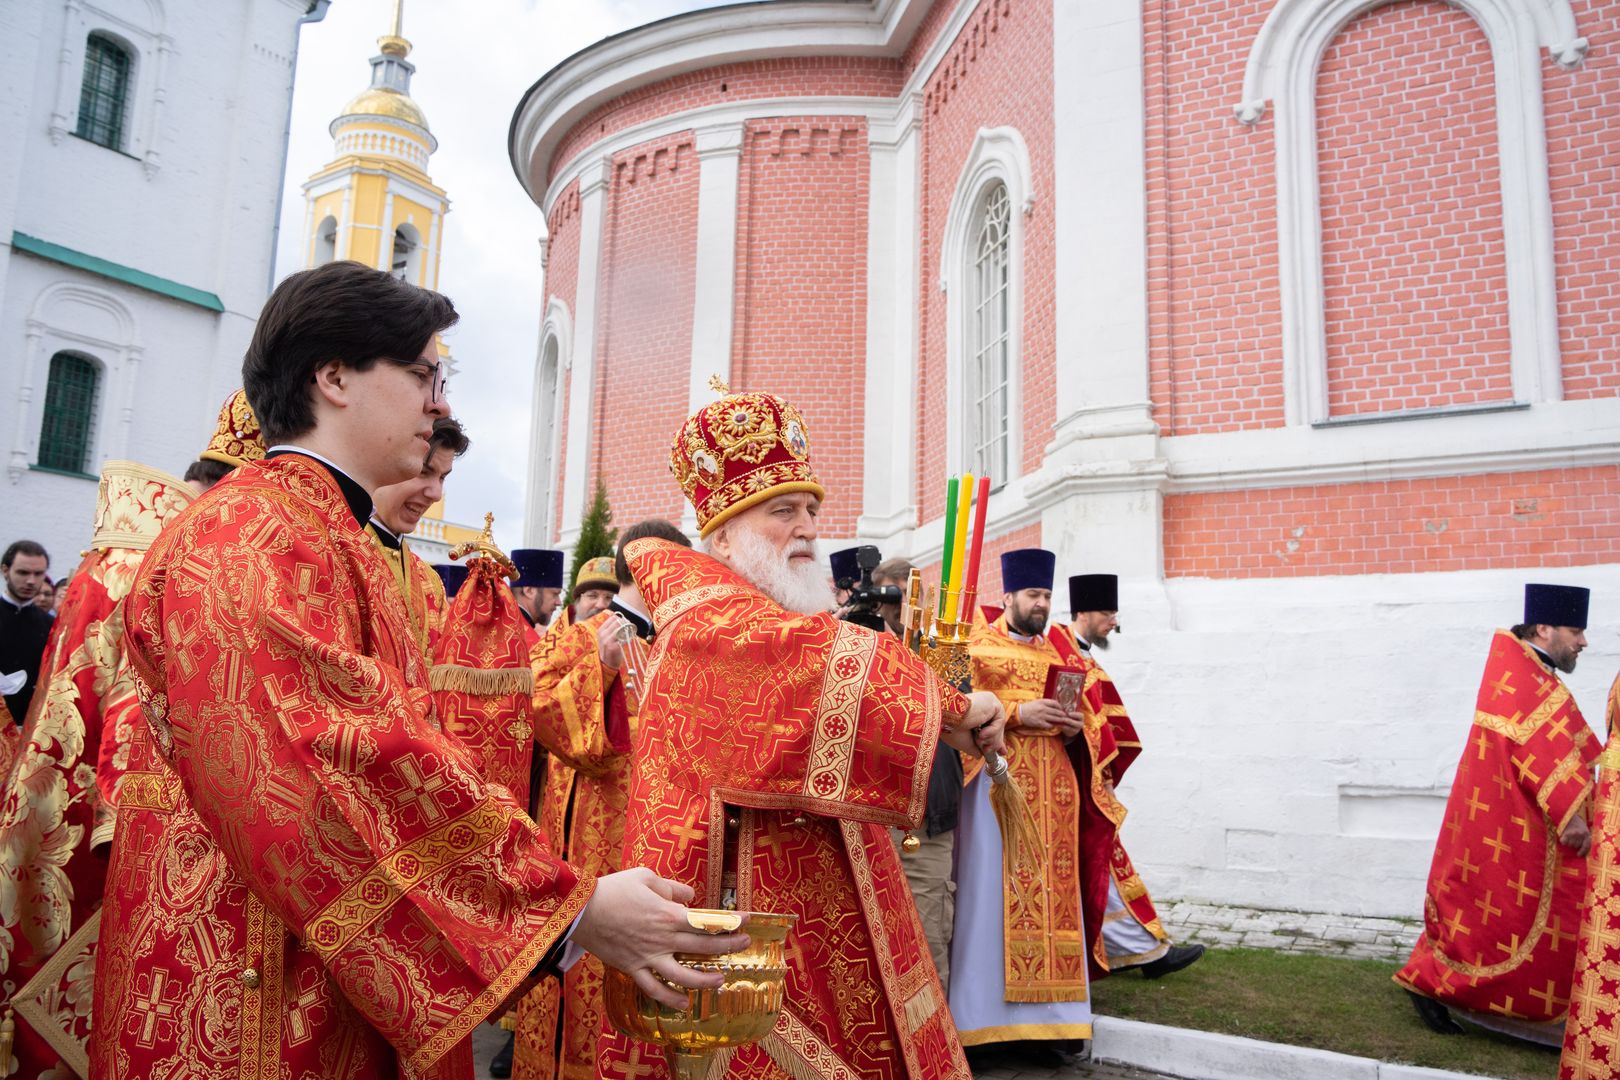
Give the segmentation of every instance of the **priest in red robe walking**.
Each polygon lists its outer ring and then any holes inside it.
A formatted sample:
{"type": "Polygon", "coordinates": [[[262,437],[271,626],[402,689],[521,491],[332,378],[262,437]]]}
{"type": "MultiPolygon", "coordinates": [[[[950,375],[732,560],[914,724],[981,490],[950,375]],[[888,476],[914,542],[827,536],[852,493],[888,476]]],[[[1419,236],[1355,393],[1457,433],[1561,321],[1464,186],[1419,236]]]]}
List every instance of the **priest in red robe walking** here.
{"type": "MultiPolygon", "coordinates": [[[[670,466],[697,513],[704,553],[651,538],[630,543],[623,551],[659,636],[651,655],[634,748],[625,858],[691,885],[706,906],[793,914],[785,1004],[776,1029],[761,1042],[739,1048],[724,1069],[728,1077],[969,1078],[957,1036],[888,828],[916,826],[922,816],[937,741],[969,753],[1000,748],[1003,719],[992,694],[965,696],[946,685],[895,638],[832,617],[833,594],[814,545],[823,489],[811,467],[809,427],[796,408],[771,394],[727,394],[690,417],[674,439],[670,466]]],[[[667,1076],[661,1049],[612,1035],[603,1044],[600,1076],[667,1076]]]]}
{"type": "Polygon", "coordinates": [[[1593,813],[1592,848],[1589,859],[1590,882],[1583,915],[1559,1080],[1613,1080],[1620,1075],[1620,983],[1613,975],[1620,966],[1620,676],[1611,685],[1607,701],[1607,745],[1598,760],[1600,779],[1593,813]]]}
{"type": "Polygon", "coordinates": [[[1572,672],[1585,641],[1589,594],[1585,588],[1530,583],[1526,586],[1523,623],[1494,634],[1477,698],[1474,720],[1455,777],[1430,872],[1424,908],[1424,932],[1395,981],[1408,990],[1419,1015],[1433,1031],[1450,1034],[1459,1031],[1454,1017],[1525,1039],[1556,1046],[1563,1042],[1591,842],[1586,812],[1599,745],[1558,674],[1572,672]]]}

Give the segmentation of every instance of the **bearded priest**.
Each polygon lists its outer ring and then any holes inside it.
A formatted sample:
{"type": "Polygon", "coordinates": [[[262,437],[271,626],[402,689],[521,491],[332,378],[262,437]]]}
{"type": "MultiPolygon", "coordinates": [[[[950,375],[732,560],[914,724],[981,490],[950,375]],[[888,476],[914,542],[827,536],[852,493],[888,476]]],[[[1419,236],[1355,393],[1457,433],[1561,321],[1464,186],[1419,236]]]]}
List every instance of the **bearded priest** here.
{"type": "MultiPolygon", "coordinates": [[[[823,489],[811,466],[808,424],[793,405],[767,393],[729,393],[689,418],[674,439],[670,466],[696,513],[705,549],[700,553],[655,538],[631,542],[623,551],[659,637],[650,658],[634,748],[625,858],[692,886],[703,905],[792,914],[785,1006],[774,1032],[730,1057],[724,1076],[969,1078],[968,1070],[888,828],[915,826],[922,817],[934,754],[940,740],[972,756],[1001,747],[1002,713],[992,694],[962,695],[942,682],[895,638],[832,617],[833,596],[815,547],[823,489]]],[[[618,1035],[604,1040],[600,1076],[666,1077],[662,1051],[618,1035]]]]}
{"type": "Polygon", "coordinates": [[[438,1077],[471,1067],[468,1033],[582,948],[631,973],[647,994],[677,1007],[687,999],[662,981],[716,987],[721,981],[675,964],[672,952],[724,953],[746,945],[744,934],[715,939],[685,929],[688,888],[637,869],[591,881],[555,857],[512,793],[481,778],[474,760],[438,725],[424,658],[393,575],[364,531],[377,489],[420,473],[435,420],[448,415],[437,337],[458,318],[448,298],[346,260],[288,276],[265,304],[243,363],[244,386],[270,451],[198,499],[166,527],[142,562],[126,604],[130,662],[146,723],[121,784],[94,985],[90,1075],[111,1080],[151,1076],[438,1077]]]}
{"type": "Polygon", "coordinates": [[[1457,1033],[1455,1017],[1529,1041],[1558,1046],[1564,1042],[1592,838],[1587,817],[1593,786],[1592,766],[1602,749],[1558,674],[1572,672],[1585,641],[1589,594],[1587,589],[1560,585],[1527,584],[1522,623],[1493,636],[1468,735],[1454,779],[1432,862],[1424,908],[1424,931],[1405,966],[1395,976],[1426,1025],[1439,1034],[1457,1033]]]}

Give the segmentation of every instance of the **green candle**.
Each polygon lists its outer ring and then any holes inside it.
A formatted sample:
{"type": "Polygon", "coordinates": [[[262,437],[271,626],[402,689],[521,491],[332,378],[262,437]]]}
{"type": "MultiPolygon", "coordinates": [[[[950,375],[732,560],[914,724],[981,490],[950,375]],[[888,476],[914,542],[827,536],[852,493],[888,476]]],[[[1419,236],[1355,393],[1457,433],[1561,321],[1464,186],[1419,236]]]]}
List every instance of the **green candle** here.
{"type": "Polygon", "coordinates": [[[941,583],[938,614],[940,618],[944,618],[947,608],[948,585],[952,570],[952,559],[955,548],[955,536],[957,529],[958,488],[959,482],[956,477],[950,477],[947,484],[944,543],[941,572],[941,583]]]}

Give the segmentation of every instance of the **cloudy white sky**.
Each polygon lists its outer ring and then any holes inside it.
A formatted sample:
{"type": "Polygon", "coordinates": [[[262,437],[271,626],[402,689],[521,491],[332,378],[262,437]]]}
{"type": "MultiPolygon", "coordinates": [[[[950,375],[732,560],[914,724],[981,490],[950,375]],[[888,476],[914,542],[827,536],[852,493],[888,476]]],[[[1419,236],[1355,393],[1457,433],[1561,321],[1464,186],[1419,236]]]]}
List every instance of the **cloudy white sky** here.
{"type": "MultiPolygon", "coordinates": [[[[497,540],[507,549],[521,544],[530,399],[539,322],[541,279],[538,240],[544,226],[542,214],[519,187],[505,152],[509,122],[522,93],[556,63],[601,38],[657,19],[711,4],[680,0],[405,0],[404,34],[413,44],[413,93],[440,144],[429,171],[450,196],[439,286],[455,301],[463,319],[448,337],[460,371],[451,384],[451,403],[473,437],[473,448],[457,467],[447,489],[447,516],[475,524],[487,510],[495,513],[497,540]]],[[[368,84],[376,37],[388,30],[393,0],[335,0],[324,20],[302,29],[277,266],[282,275],[300,268],[304,252],[302,182],[334,156],[328,126],[346,102],[368,84]]]]}

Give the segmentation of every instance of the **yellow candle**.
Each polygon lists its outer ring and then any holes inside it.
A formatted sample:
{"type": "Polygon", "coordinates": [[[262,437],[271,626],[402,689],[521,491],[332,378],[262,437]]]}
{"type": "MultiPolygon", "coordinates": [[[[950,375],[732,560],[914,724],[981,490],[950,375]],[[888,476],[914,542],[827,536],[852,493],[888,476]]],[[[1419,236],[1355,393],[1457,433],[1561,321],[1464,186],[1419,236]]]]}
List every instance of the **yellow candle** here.
{"type": "Polygon", "coordinates": [[[959,506],[956,518],[958,526],[955,532],[950,573],[947,621],[957,621],[968,616],[960,610],[960,592],[963,581],[966,558],[965,550],[968,533],[967,523],[971,521],[971,508],[975,485],[972,474],[965,474],[960,485],[959,506]]]}

